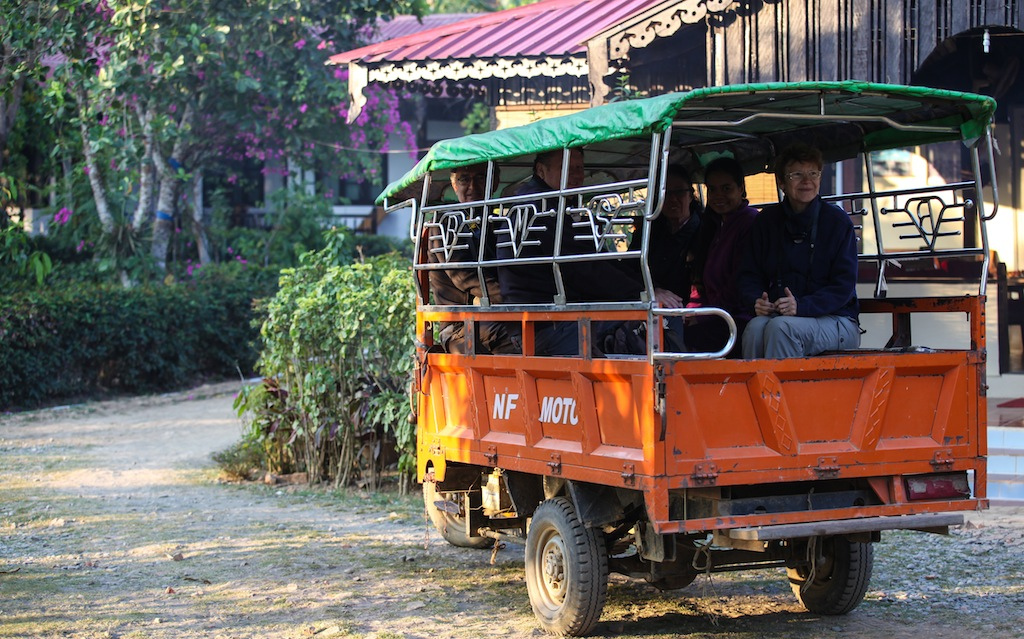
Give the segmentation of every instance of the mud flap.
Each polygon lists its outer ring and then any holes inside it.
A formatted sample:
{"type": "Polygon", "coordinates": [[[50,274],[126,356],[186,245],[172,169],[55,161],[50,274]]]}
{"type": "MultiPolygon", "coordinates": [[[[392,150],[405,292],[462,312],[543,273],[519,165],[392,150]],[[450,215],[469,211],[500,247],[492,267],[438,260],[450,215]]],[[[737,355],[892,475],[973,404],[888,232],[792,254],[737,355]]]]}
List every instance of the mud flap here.
{"type": "Polygon", "coordinates": [[[568,485],[570,495],[576,510],[578,518],[584,523],[587,528],[595,528],[607,524],[621,521],[625,515],[614,488],[606,486],[570,481],[568,485]]]}

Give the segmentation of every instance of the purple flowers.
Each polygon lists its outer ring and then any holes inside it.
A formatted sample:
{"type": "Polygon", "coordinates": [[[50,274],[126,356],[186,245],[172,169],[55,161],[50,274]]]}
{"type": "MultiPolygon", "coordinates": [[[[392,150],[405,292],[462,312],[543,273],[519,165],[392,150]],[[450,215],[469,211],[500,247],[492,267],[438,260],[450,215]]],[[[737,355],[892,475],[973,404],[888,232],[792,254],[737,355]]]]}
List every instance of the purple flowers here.
{"type": "Polygon", "coordinates": [[[62,226],[68,222],[69,222],[72,216],[73,212],[72,210],[66,207],[62,207],[59,211],[54,214],[53,218],[53,222],[57,224],[62,226]]]}
{"type": "Polygon", "coordinates": [[[301,39],[296,42],[295,41],[294,47],[298,50],[299,50],[303,49],[306,44],[306,40],[305,39],[301,39]]]}

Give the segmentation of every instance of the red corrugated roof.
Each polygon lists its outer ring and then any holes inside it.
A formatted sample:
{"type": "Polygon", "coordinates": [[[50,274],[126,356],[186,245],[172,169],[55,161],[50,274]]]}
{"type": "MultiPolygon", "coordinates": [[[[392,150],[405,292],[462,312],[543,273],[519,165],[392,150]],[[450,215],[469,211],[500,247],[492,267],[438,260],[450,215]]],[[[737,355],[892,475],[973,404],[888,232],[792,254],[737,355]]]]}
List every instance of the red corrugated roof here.
{"type": "Polygon", "coordinates": [[[333,56],[329,61],[334,64],[346,64],[353,61],[366,63],[426,60],[507,58],[538,56],[561,56],[585,52],[585,41],[630,16],[657,4],[660,0],[543,0],[534,4],[487,14],[356,49],[333,56]]]}
{"type": "Polygon", "coordinates": [[[420,17],[405,15],[396,16],[389,20],[380,20],[375,31],[369,40],[373,44],[406,36],[475,17],[481,14],[469,13],[459,13],[455,14],[431,14],[420,17]]]}

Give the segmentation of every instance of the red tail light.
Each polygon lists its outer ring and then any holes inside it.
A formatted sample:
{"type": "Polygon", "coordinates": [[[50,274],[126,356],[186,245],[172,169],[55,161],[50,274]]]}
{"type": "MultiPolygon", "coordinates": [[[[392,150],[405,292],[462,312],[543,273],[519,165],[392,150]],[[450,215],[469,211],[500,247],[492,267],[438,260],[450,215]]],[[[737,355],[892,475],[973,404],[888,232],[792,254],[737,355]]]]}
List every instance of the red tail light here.
{"type": "Polygon", "coordinates": [[[933,474],[910,476],[904,478],[906,492],[909,500],[954,499],[966,499],[970,497],[971,491],[966,472],[933,474]]]}

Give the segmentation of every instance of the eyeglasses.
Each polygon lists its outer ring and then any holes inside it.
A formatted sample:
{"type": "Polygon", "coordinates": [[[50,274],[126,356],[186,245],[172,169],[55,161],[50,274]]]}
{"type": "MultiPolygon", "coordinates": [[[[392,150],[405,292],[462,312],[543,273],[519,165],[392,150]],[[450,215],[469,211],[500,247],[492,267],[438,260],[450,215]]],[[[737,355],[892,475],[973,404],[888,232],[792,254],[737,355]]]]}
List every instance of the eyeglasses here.
{"type": "Polygon", "coordinates": [[[818,170],[811,170],[813,171],[799,172],[791,172],[786,174],[785,177],[792,182],[800,182],[806,179],[813,181],[820,179],[822,172],[818,170]]]}
{"type": "Polygon", "coordinates": [[[455,179],[456,184],[461,187],[467,187],[471,185],[484,185],[486,182],[486,175],[475,175],[471,176],[460,176],[455,179]]]}

